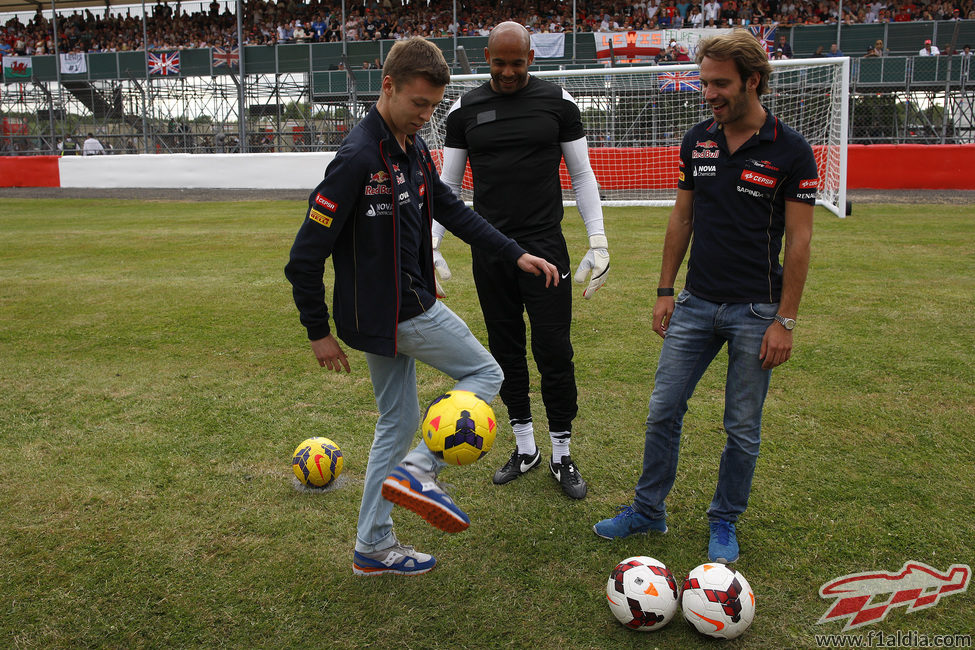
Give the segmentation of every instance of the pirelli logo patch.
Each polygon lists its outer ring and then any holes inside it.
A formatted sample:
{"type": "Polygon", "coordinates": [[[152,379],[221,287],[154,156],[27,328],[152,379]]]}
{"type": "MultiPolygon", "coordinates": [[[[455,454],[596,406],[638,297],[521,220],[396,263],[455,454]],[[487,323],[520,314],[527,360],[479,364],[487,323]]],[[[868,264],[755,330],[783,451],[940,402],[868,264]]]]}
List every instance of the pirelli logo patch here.
{"type": "Polygon", "coordinates": [[[324,214],[313,208],[310,210],[309,217],[310,219],[317,222],[326,227],[330,227],[332,223],[333,219],[332,217],[324,214]]]}
{"type": "Polygon", "coordinates": [[[679,181],[684,181],[685,179],[685,175],[683,171],[679,171],[678,176],[679,181]]]}
{"type": "Polygon", "coordinates": [[[331,212],[335,212],[337,208],[337,204],[333,201],[322,195],[318,193],[316,193],[314,200],[315,203],[320,206],[331,212]]]}

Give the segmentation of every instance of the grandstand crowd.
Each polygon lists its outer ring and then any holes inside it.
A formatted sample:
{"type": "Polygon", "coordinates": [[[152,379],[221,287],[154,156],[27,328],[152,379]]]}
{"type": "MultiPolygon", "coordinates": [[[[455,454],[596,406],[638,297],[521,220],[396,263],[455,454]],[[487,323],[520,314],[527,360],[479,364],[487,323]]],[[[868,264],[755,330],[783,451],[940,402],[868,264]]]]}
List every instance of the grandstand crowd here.
{"type": "MultiPolygon", "coordinates": [[[[931,1],[898,0],[893,2],[870,0],[842,2],[842,16],[837,0],[642,0],[634,2],[606,0],[578,0],[575,31],[625,31],[688,27],[701,28],[759,24],[789,26],[799,24],[874,23],[937,20],[975,19],[975,0],[931,1]]],[[[510,19],[523,24],[533,32],[573,32],[572,3],[553,0],[467,0],[458,4],[456,24],[451,0],[403,4],[400,0],[367,0],[360,6],[348,7],[344,23],[346,41],[405,38],[416,35],[430,37],[485,36],[499,23],[510,19]]],[[[343,24],[340,3],[311,0],[307,2],[251,0],[244,3],[244,43],[250,45],[341,41],[343,24]]],[[[214,0],[207,11],[188,12],[180,3],[156,2],[145,23],[146,40],[150,50],[237,46],[236,14],[214,0]]],[[[143,50],[143,20],[127,11],[97,16],[87,10],[59,16],[57,28],[58,51],[64,53],[143,50]]],[[[16,17],[6,21],[0,38],[0,54],[35,55],[54,54],[54,32],[50,18],[40,10],[26,25],[16,17]]]]}

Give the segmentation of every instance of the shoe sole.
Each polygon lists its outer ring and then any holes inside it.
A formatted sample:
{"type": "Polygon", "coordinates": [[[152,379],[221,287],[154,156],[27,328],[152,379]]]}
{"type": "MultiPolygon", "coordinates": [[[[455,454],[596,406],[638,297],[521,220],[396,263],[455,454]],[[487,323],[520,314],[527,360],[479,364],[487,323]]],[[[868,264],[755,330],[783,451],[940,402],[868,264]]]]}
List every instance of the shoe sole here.
{"type": "Polygon", "coordinates": [[[528,469],[523,472],[519,472],[514,474],[506,475],[500,480],[498,478],[498,474],[496,473],[492,480],[494,484],[499,485],[506,484],[517,479],[540,466],[541,456],[540,453],[536,458],[535,462],[528,469]]]}
{"type": "Polygon", "coordinates": [[[710,559],[710,561],[719,564],[727,565],[735,562],[739,559],[740,555],[731,559],[727,559],[723,557],[721,557],[710,559]]]}
{"type": "Polygon", "coordinates": [[[469,523],[460,518],[453,512],[437,502],[413,490],[408,479],[398,479],[388,476],[383,483],[381,492],[383,497],[395,504],[413,511],[433,526],[445,532],[452,533],[462,532],[469,527],[469,523]]]}
{"type": "Polygon", "coordinates": [[[435,564],[429,567],[423,569],[409,570],[402,570],[385,567],[380,568],[376,567],[361,567],[353,562],[353,574],[360,576],[398,575],[420,575],[431,571],[435,566],[435,564]]]}

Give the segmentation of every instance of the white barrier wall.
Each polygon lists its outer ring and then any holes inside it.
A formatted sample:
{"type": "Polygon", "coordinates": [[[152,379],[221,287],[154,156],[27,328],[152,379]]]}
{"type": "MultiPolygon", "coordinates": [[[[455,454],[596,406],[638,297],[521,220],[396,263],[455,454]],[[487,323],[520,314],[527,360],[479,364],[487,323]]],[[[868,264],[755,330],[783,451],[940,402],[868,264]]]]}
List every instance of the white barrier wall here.
{"type": "Polygon", "coordinates": [[[218,154],[182,154],[67,156],[60,158],[60,187],[91,188],[216,188],[239,189],[298,189],[311,191],[322,180],[325,169],[334,156],[334,152],[312,152],[306,153],[218,154]]]}

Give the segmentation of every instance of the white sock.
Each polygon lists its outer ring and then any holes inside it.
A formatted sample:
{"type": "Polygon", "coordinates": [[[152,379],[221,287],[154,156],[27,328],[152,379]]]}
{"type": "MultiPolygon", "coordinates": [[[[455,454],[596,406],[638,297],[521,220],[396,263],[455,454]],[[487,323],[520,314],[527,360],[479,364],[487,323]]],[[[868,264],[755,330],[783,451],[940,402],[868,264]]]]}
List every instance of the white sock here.
{"type": "Polygon", "coordinates": [[[526,422],[513,423],[512,428],[516,441],[518,453],[525,455],[534,455],[537,450],[533,430],[533,424],[530,420],[526,422]]]}
{"type": "Polygon", "coordinates": [[[560,463],[563,456],[570,456],[569,448],[571,432],[565,431],[563,432],[550,432],[550,437],[552,445],[552,463],[560,463]]]}

